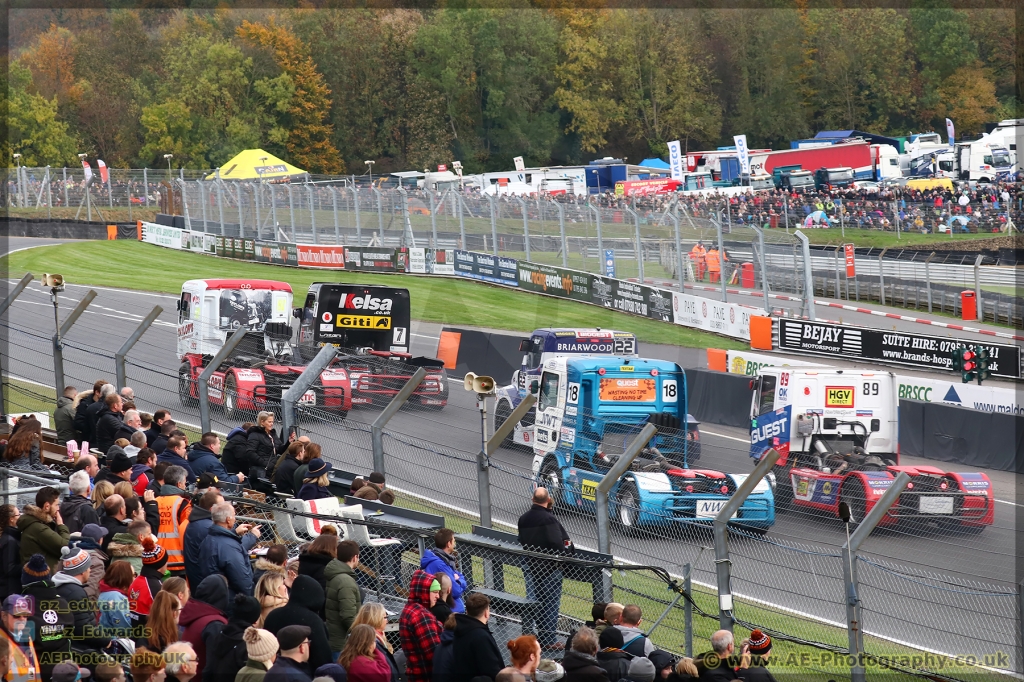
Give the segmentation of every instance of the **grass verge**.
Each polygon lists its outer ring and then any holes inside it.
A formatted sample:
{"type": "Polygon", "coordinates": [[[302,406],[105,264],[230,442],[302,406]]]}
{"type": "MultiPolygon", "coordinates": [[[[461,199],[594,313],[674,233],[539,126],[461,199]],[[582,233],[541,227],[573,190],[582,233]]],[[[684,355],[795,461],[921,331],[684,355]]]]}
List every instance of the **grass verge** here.
{"type": "Polygon", "coordinates": [[[317,281],[354,282],[402,287],[410,290],[413,319],[444,324],[494,328],[527,333],[536,328],[550,326],[618,328],[633,331],[641,341],[698,348],[746,349],[747,345],[721,336],[633,316],[599,307],[462,279],[343,272],[334,270],[310,270],[222,259],[212,256],[171,250],[131,241],[96,241],[69,243],[31,249],[4,256],[0,263],[13,277],[25,272],[63,272],[69,283],[116,287],[160,292],[178,295],[182,281],[193,278],[216,277],[259,278],[287,281],[300,299],[310,283],[317,281]]]}

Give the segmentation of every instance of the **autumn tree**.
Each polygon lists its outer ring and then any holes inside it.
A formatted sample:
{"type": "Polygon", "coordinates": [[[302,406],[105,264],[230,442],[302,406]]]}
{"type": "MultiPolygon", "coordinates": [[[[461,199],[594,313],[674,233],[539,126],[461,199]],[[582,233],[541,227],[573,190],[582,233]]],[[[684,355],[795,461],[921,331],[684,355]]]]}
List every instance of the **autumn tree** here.
{"type": "Polygon", "coordinates": [[[285,148],[289,161],[313,173],[339,174],[344,172],[344,164],[333,142],[333,125],[329,122],[330,91],[305,46],[292,31],[276,22],[273,16],[265,24],[245,21],[238,27],[237,34],[245,42],[271,51],[277,64],[289,78],[294,91],[281,124],[289,130],[285,148]]]}
{"type": "Polygon", "coordinates": [[[20,164],[27,166],[61,166],[73,164],[77,159],[76,141],[69,132],[67,123],[59,120],[57,113],[57,98],[48,99],[37,93],[31,92],[32,78],[30,70],[18,61],[13,61],[7,74],[8,84],[8,96],[7,136],[2,143],[3,158],[9,167],[14,166],[13,153],[21,153],[20,164]]]}

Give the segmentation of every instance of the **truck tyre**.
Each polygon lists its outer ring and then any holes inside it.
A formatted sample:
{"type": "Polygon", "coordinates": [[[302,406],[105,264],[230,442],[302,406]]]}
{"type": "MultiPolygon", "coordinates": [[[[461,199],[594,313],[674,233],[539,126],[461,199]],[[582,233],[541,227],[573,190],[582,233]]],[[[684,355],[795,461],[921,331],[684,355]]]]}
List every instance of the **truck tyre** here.
{"type": "Polygon", "coordinates": [[[776,466],[772,468],[776,476],[776,487],[774,493],[775,502],[777,510],[788,510],[791,506],[793,498],[792,483],[787,466],[776,466]]]}
{"type": "Polygon", "coordinates": [[[222,403],[224,415],[226,420],[233,422],[239,420],[239,415],[237,389],[237,381],[232,374],[228,374],[224,382],[223,397],[223,403],[222,403]]]}
{"type": "Polygon", "coordinates": [[[639,516],[640,499],[636,485],[632,479],[626,479],[620,486],[616,494],[613,521],[627,534],[632,534],[638,531],[640,527],[639,516]]]}
{"type": "Polygon", "coordinates": [[[189,407],[194,407],[196,403],[196,399],[192,396],[192,387],[193,381],[191,375],[191,367],[188,363],[184,363],[179,367],[178,378],[178,386],[179,398],[182,406],[189,407]]]}
{"type": "Polygon", "coordinates": [[[851,530],[856,529],[863,520],[866,514],[866,499],[863,487],[859,480],[852,478],[846,481],[841,488],[840,497],[840,502],[846,502],[850,508],[850,526],[851,530]]]}
{"type": "MultiPolygon", "coordinates": [[[[504,424],[511,415],[512,409],[507,401],[502,400],[495,406],[494,427],[494,432],[504,424]]],[[[501,447],[514,447],[514,432],[510,432],[508,436],[501,442],[501,447]]]]}
{"type": "Polygon", "coordinates": [[[540,470],[538,485],[546,488],[554,502],[553,509],[560,509],[566,506],[562,491],[561,473],[557,462],[553,457],[549,457],[544,460],[540,470]]]}

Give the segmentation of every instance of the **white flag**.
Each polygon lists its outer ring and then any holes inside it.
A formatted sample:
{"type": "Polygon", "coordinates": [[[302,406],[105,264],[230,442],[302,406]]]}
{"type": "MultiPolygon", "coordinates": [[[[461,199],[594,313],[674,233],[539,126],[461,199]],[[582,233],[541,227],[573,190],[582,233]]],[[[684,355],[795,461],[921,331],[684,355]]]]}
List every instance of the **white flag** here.
{"type": "Polygon", "coordinates": [[[954,125],[951,119],[946,118],[946,126],[949,142],[949,146],[953,147],[955,143],[955,134],[954,125]]]}
{"type": "Polygon", "coordinates": [[[683,180],[683,173],[684,171],[682,161],[681,146],[679,140],[667,142],[669,154],[669,162],[671,170],[671,178],[677,180],[683,180]]]}
{"type": "Polygon", "coordinates": [[[85,177],[85,182],[88,183],[91,179],[93,175],[91,167],[87,160],[82,159],[82,163],[84,171],[85,177]]]}
{"type": "Polygon", "coordinates": [[[749,153],[745,134],[734,136],[734,140],[741,168],[741,173],[749,175],[750,173],[750,164],[749,153]]]}

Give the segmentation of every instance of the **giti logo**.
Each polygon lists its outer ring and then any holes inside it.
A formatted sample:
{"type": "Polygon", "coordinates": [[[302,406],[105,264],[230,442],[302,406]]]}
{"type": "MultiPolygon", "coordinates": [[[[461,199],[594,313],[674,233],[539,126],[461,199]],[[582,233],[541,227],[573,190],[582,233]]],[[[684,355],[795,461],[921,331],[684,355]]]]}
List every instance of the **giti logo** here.
{"type": "Polygon", "coordinates": [[[337,314],[336,327],[347,328],[353,328],[379,330],[387,330],[391,329],[391,316],[362,316],[337,314]]]}
{"type": "Polygon", "coordinates": [[[392,299],[388,298],[382,298],[372,297],[370,294],[362,295],[351,293],[346,295],[342,307],[347,310],[362,310],[372,312],[378,312],[382,314],[390,314],[393,303],[392,299]]]}
{"type": "Polygon", "coordinates": [[[825,407],[832,408],[850,408],[854,407],[854,387],[826,387],[825,407]]]}

